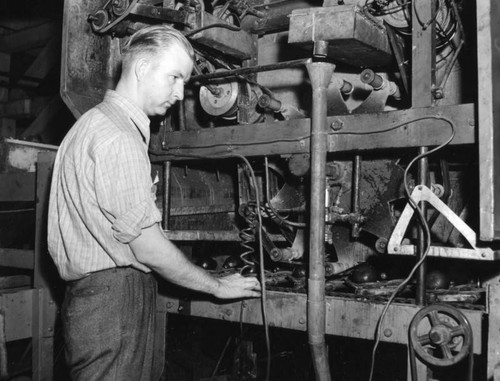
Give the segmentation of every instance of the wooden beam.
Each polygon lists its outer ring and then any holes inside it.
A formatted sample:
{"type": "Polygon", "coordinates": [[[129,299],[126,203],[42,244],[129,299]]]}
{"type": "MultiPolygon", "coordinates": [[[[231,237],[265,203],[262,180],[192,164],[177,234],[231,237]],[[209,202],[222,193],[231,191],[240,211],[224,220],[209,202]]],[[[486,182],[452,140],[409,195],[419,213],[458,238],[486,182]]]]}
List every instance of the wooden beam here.
{"type": "Polygon", "coordinates": [[[50,101],[51,97],[39,97],[37,98],[24,99],[20,99],[0,104],[0,117],[17,119],[20,118],[28,118],[35,117],[46,105],[50,101]]]}
{"type": "Polygon", "coordinates": [[[35,201],[35,173],[0,173],[0,202],[26,201],[35,201]]]}
{"type": "MultiPolygon", "coordinates": [[[[456,134],[451,144],[475,144],[475,110],[473,104],[431,107],[365,114],[350,114],[327,117],[327,124],[332,127],[327,135],[329,152],[347,152],[415,147],[423,145],[433,146],[443,143],[450,137],[451,128],[445,121],[433,119],[438,115],[449,119],[455,126],[456,134]],[[417,125],[414,120],[424,118],[417,125]]],[[[179,131],[167,133],[165,137],[166,147],[151,157],[152,161],[195,159],[207,157],[227,156],[238,154],[251,157],[269,155],[282,155],[309,152],[310,118],[279,121],[243,126],[220,127],[190,131],[179,131]]]]}
{"type": "Polygon", "coordinates": [[[0,23],[2,27],[12,31],[17,31],[38,26],[39,25],[44,24],[51,21],[50,19],[41,17],[32,16],[30,17],[14,16],[6,14],[0,15],[0,23]]]}
{"type": "Polygon", "coordinates": [[[61,33],[58,27],[52,22],[48,22],[40,25],[11,33],[0,37],[0,51],[8,53],[16,53],[35,48],[44,46],[52,37],[61,33]]]}
{"type": "Polygon", "coordinates": [[[0,266],[11,267],[25,269],[34,269],[34,250],[27,250],[7,248],[0,248],[0,266]]]}

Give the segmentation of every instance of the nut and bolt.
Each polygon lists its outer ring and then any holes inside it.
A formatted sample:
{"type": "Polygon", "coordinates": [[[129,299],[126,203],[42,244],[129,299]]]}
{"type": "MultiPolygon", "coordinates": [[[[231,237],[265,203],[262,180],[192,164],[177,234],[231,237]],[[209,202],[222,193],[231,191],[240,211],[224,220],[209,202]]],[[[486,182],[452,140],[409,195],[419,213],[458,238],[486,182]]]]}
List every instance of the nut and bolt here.
{"type": "Polygon", "coordinates": [[[391,337],[393,333],[391,329],[387,328],[386,328],[383,333],[385,337],[391,337]]]}
{"type": "Polygon", "coordinates": [[[341,130],[343,127],[344,126],[344,122],[342,120],[338,120],[338,119],[334,121],[333,121],[330,126],[332,130],[337,131],[341,130]]]}

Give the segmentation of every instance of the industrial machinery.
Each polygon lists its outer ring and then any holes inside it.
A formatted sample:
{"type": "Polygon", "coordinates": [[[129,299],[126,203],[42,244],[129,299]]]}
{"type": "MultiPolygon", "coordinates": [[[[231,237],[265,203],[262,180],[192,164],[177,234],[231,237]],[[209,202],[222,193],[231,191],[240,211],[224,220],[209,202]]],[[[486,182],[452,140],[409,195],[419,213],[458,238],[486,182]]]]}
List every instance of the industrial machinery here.
{"type": "MultiPolygon", "coordinates": [[[[195,262],[218,276],[237,271],[247,276],[258,276],[265,288],[262,299],[221,304],[192,295],[170,294],[164,297],[165,309],[170,313],[259,325],[267,332],[269,326],[306,332],[316,380],[330,380],[336,359],[329,355],[325,337],[329,335],[374,340],[369,378],[389,379],[390,371],[377,373],[376,353],[379,342],[409,345],[408,381],[439,378],[438,368],[452,366],[469,358],[469,371],[461,373],[468,379],[500,380],[499,264],[500,208],[499,176],[494,176],[499,147],[496,129],[500,96],[500,6],[496,0],[287,0],[65,0],[61,95],[76,117],[101,101],[105,90],[115,85],[119,71],[120,48],[130,34],[149,24],[164,23],[179,29],[192,43],[196,53],[196,65],[183,100],[162,120],[152,121],[151,160],[160,184],[157,194],[166,234],[190,254],[195,262]]],[[[261,374],[269,379],[269,363],[261,374]]]]}

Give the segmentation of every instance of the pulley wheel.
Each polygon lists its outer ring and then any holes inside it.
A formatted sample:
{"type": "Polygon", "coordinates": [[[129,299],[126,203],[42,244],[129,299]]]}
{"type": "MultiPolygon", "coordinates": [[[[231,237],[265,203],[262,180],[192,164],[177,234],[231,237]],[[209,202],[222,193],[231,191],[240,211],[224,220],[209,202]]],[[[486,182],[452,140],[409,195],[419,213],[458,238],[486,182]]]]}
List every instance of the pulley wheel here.
{"type": "Polygon", "coordinates": [[[472,330],[468,321],[464,315],[457,309],[447,305],[435,304],[422,309],[415,315],[410,324],[409,331],[409,343],[414,349],[420,360],[426,364],[441,367],[451,366],[463,360],[472,350],[472,330]]]}

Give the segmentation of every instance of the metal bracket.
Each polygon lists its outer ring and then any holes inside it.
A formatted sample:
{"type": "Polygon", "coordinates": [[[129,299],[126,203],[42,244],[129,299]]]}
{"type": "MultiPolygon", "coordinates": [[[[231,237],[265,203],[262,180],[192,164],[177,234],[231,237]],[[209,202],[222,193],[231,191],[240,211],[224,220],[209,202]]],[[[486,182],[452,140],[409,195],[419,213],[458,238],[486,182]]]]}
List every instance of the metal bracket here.
{"type": "MultiPolygon", "coordinates": [[[[429,203],[447,219],[464,237],[470,245],[470,249],[463,248],[431,246],[428,255],[431,256],[466,259],[487,260],[495,260],[500,259],[499,253],[488,248],[477,248],[476,233],[457,215],[427,187],[423,185],[418,185],[412,193],[411,198],[416,202],[425,201],[429,203]]],[[[402,213],[394,229],[387,246],[387,251],[389,254],[406,255],[415,255],[416,251],[415,245],[407,245],[401,244],[410,221],[415,212],[412,206],[408,203],[402,213]]]]}

